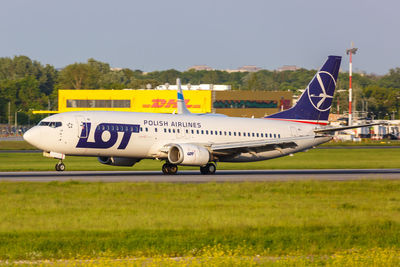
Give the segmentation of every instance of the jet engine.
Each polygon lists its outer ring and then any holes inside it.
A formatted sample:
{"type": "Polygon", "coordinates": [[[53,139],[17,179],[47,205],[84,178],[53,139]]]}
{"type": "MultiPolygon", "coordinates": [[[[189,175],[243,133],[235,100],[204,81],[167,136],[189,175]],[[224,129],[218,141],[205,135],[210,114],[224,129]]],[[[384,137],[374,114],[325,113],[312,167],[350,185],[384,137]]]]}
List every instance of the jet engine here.
{"type": "Polygon", "coordinates": [[[210,162],[211,158],[210,152],[204,147],[192,144],[174,144],[169,148],[168,155],[168,161],[173,164],[180,165],[199,166],[203,166],[210,162]]]}
{"type": "Polygon", "coordinates": [[[132,166],[139,161],[140,161],[140,159],[134,158],[116,157],[108,157],[100,156],[99,158],[98,156],[98,161],[103,164],[117,166],[132,166]]]}

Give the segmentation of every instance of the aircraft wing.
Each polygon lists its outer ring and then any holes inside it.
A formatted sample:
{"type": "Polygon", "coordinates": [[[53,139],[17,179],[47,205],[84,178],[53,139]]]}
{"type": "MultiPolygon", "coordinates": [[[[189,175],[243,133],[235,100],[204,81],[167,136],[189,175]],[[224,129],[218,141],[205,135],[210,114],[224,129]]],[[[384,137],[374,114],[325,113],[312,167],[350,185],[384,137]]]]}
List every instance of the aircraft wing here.
{"type": "Polygon", "coordinates": [[[296,140],[309,139],[311,136],[303,136],[301,137],[283,138],[279,139],[269,140],[268,139],[251,141],[232,142],[226,143],[216,143],[209,145],[209,149],[212,154],[222,156],[235,154],[246,153],[257,153],[266,151],[277,150],[281,150],[287,148],[293,148],[297,147],[296,140]]]}
{"type": "Polygon", "coordinates": [[[315,129],[314,132],[316,133],[320,133],[324,134],[325,133],[327,134],[332,133],[338,131],[349,129],[353,129],[357,128],[368,127],[376,125],[384,125],[384,123],[372,123],[370,124],[357,125],[349,126],[337,127],[323,128],[315,129]]]}

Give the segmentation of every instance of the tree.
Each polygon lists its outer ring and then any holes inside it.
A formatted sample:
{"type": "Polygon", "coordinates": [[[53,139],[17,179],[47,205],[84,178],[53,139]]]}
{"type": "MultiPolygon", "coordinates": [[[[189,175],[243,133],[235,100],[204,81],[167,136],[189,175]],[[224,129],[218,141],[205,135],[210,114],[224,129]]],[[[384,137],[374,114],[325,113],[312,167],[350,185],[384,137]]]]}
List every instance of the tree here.
{"type": "Polygon", "coordinates": [[[381,86],[387,88],[400,88],[400,68],[398,67],[394,69],[390,69],[389,74],[386,75],[381,78],[378,83],[381,86]]]}
{"type": "Polygon", "coordinates": [[[58,87],[60,88],[69,89],[67,88],[76,89],[82,89],[86,87],[86,86],[89,82],[88,81],[90,70],[88,65],[83,63],[75,63],[65,67],[64,69],[60,71],[59,78],[59,82],[58,87]]]}

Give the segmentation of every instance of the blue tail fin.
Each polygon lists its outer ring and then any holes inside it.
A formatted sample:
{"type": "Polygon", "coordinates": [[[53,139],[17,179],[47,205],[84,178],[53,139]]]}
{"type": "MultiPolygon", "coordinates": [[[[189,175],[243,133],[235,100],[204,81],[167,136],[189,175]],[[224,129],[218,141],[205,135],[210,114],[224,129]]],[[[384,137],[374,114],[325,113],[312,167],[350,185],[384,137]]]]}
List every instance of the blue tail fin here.
{"type": "Polygon", "coordinates": [[[180,78],[177,78],[177,100],[178,114],[191,114],[191,112],[187,109],[183,94],[181,86],[181,83],[180,78]]]}
{"type": "Polygon", "coordinates": [[[322,124],[327,124],[332,102],[341,61],[341,56],[329,56],[326,62],[313,78],[306,89],[297,102],[292,108],[266,117],[264,118],[278,119],[311,123],[322,124]]]}

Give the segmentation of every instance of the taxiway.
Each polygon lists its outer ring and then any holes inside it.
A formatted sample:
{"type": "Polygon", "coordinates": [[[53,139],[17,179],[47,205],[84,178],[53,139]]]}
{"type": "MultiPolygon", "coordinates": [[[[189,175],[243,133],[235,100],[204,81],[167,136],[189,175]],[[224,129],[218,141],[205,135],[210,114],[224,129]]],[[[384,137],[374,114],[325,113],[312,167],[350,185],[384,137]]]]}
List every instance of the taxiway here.
{"type": "Polygon", "coordinates": [[[164,175],[159,171],[117,171],[113,172],[97,171],[73,171],[57,172],[53,171],[45,172],[0,172],[0,181],[27,182],[43,182],[58,181],[62,182],[66,181],[99,182],[163,182],[186,183],[223,182],[256,182],[279,181],[314,180],[325,180],[340,181],[370,179],[400,179],[400,169],[308,169],[297,169],[295,170],[218,170],[216,174],[212,175],[202,175],[197,171],[181,171],[176,175],[164,175]]]}

